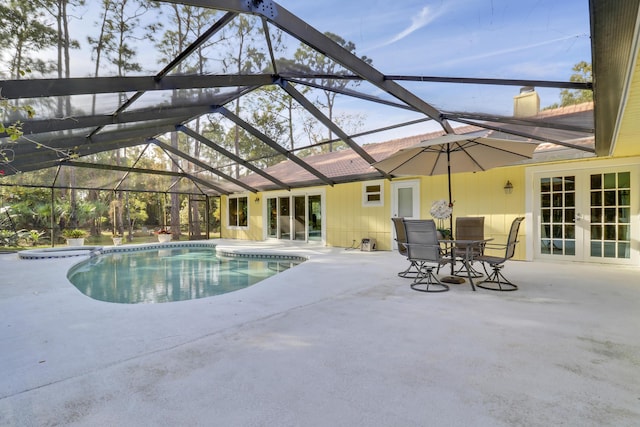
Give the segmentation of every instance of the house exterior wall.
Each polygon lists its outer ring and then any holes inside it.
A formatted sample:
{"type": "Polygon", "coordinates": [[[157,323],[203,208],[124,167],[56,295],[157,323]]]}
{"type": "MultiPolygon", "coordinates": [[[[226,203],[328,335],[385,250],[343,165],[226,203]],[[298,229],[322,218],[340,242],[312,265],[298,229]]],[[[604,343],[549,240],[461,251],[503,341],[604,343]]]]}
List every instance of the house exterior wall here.
{"type": "MultiPolygon", "coordinates": [[[[598,158],[503,167],[475,173],[461,173],[452,175],[451,182],[454,205],[454,219],[458,216],[485,216],[485,236],[497,243],[505,243],[511,222],[518,216],[525,216],[525,221],[519,232],[519,243],[516,249],[515,260],[533,260],[536,256],[535,244],[538,237],[539,225],[534,223],[536,218],[535,202],[540,196],[535,187],[535,174],[541,171],[557,171],[570,173],[582,171],[604,173],[620,167],[636,171],[634,177],[639,175],[640,156],[615,159],[604,159],[598,158]],[[508,180],[514,187],[510,194],[506,194],[504,187],[508,180]]],[[[383,183],[383,202],[381,206],[364,206],[363,201],[363,182],[357,182],[289,192],[274,192],[249,195],[249,223],[247,228],[231,228],[227,226],[228,216],[223,213],[223,230],[222,237],[247,240],[264,240],[264,235],[263,203],[267,198],[291,194],[310,194],[322,190],[324,208],[323,223],[323,242],[328,246],[349,248],[358,247],[363,238],[376,238],[378,250],[391,250],[393,246],[393,232],[391,218],[393,214],[392,182],[388,180],[376,181],[383,183]]],[[[429,177],[412,177],[405,180],[419,181],[420,218],[431,219],[430,210],[431,203],[440,199],[448,199],[447,176],[441,175],[429,177]]],[[[632,261],[637,260],[640,249],[640,213],[635,206],[632,210],[632,261]]],[[[640,179],[632,182],[631,199],[636,207],[640,197],[640,179]]],[[[589,187],[576,189],[585,197],[589,197],[589,187]]],[[[226,207],[226,197],[223,197],[223,207],[226,207]]],[[[404,180],[396,177],[393,182],[404,180]]]]}
{"type": "MultiPolygon", "coordinates": [[[[454,205],[454,216],[485,216],[485,230],[488,237],[493,238],[498,242],[505,241],[511,221],[516,217],[524,214],[524,167],[497,168],[486,172],[457,174],[452,176],[452,186],[454,205]],[[513,194],[505,195],[503,187],[508,179],[514,184],[513,194]]],[[[326,188],[324,203],[326,208],[325,229],[327,246],[342,247],[358,246],[362,238],[376,238],[378,250],[390,250],[392,246],[391,199],[391,181],[384,180],[384,202],[382,206],[363,206],[363,184],[360,182],[341,184],[326,188]]],[[[223,218],[222,238],[259,241],[264,239],[263,202],[267,197],[280,196],[280,192],[267,192],[249,196],[248,227],[228,227],[227,197],[222,196],[223,218]],[[255,202],[256,196],[260,200],[255,202]]],[[[447,181],[446,176],[420,177],[420,218],[432,218],[429,212],[432,201],[448,198],[447,181]]],[[[516,256],[524,260],[524,249],[518,248],[516,256]]]]}
{"type": "MultiPolygon", "coordinates": [[[[582,212],[578,211],[580,204],[576,200],[577,212],[585,217],[581,219],[575,218],[576,225],[582,222],[582,230],[593,225],[590,216],[590,184],[587,178],[592,174],[614,174],[620,171],[630,172],[631,176],[630,191],[630,213],[629,222],[631,234],[631,253],[629,259],[610,259],[604,258],[594,259],[594,262],[603,263],[611,263],[631,265],[640,265],[640,157],[636,156],[615,158],[594,158],[578,161],[552,162],[528,166],[525,172],[526,186],[528,192],[525,198],[528,215],[527,219],[531,219],[531,213],[536,210],[535,203],[540,196],[536,189],[536,182],[535,177],[545,173],[555,176],[566,175],[583,176],[583,186],[576,185],[576,195],[582,197],[582,212]]],[[[538,226],[534,221],[529,220],[524,225],[528,233],[535,236],[531,239],[526,240],[528,254],[526,259],[535,259],[538,251],[534,248],[536,234],[534,228],[538,226]]],[[[584,261],[589,261],[588,248],[586,248],[584,261]]],[[[588,241],[585,235],[586,245],[588,241]]]]}
{"type": "MultiPolygon", "coordinates": [[[[485,232],[488,238],[492,238],[497,242],[505,242],[512,221],[518,216],[524,215],[525,198],[524,177],[524,166],[501,168],[479,173],[456,174],[452,176],[452,188],[454,204],[454,216],[485,216],[485,232]],[[505,195],[504,186],[507,180],[511,181],[514,187],[513,192],[505,195]]],[[[328,246],[349,247],[367,237],[376,239],[378,250],[391,250],[393,234],[391,218],[392,208],[391,182],[385,180],[384,205],[380,207],[362,207],[362,183],[353,183],[337,185],[327,190],[327,242],[328,246]]],[[[447,180],[446,176],[434,176],[432,177],[420,177],[420,218],[429,219],[431,202],[441,199],[448,199],[447,180]]],[[[523,245],[517,248],[516,258],[525,259],[525,250],[523,245]]],[[[525,238],[523,228],[520,234],[521,238],[525,238]]]]}
{"type": "MultiPolygon", "coordinates": [[[[460,216],[485,216],[485,238],[491,238],[496,243],[506,243],[511,224],[516,217],[525,216],[525,195],[526,195],[524,166],[498,168],[482,172],[457,174],[452,175],[452,198],[454,202],[453,218],[460,216]],[[506,194],[504,188],[507,181],[512,182],[513,188],[511,194],[506,194]]],[[[430,195],[428,190],[435,185],[429,181],[436,177],[425,177],[423,194],[425,202],[423,218],[430,218],[429,210],[431,202],[437,198],[446,198],[439,188],[446,188],[446,178],[438,177],[440,182],[436,183],[438,190],[438,194],[430,195]]],[[[525,245],[517,245],[514,259],[525,259],[525,245]]],[[[519,238],[522,242],[527,238],[525,230],[522,226],[519,233],[519,238]]]]}
{"type": "Polygon", "coordinates": [[[246,193],[242,194],[248,197],[248,227],[229,227],[228,202],[228,196],[221,196],[221,238],[244,240],[253,240],[257,241],[262,240],[262,202],[263,202],[261,194],[246,193]],[[260,199],[256,202],[256,198],[260,199]]]}
{"type": "Polygon", "coordinates": [[[327,245],[339,247],[350,247],[360,244],[362,238],[372,238],[377,240],[378,249],[389,250],[390,232],[389,202],[390,198],[389,191],[390,185],[388,181],[384,181],[383,206],[363,206],[363,186],[361,182],[336,185],[327,189],[326,198],[327,218],[326,222],[327,240],[327,245]]]}
{"type": "Polygon", "coordinates": [[[640,61],[636,61],[627,96],[627,102],[624,107],[624,111],[620,112],[622,115],[617,135],[614,135],[615,145],[612,153],[614,157],[623,157],[640,155],[640,120],[637,119],[640,117],[640,61]]]}
{"type": "MultiPolygon", "coordinates": [[[[460,216],[485,216],[485,237],[493,239],[497,243],[502,243],[506,241],[511,223],[517,217],[525,214],[524,166],[498,168],[483,172],[454,174],[451,178],[453,209],[453,218],[460,216]],[[511,194],[505,194],[504,186],[508,180],[514,185],[511,194]]],[[[421,218],[431,218],[430,209],[432,203],[437,200],[448,199],[448,185],[446,176],[421,177],[421,218]]],[[[525,259],[525,254],[524,246],[517,246],[515,259],[525,259]]],[[[519,235],[521,239],[526,239],[523,228],[519,235]]]]}
{"type": "MultiPolygon", "coordinates": [[[[452,187],[454,204],[454,216],[485,216],[485,230],[488,237],[494,238],[498,242],[505,241],[511,221],[516,217],[524,214],[524,167],[500,168],[484,172],[459,174],[452,175],[452,187]],[[506,195],[503,188],[507,180],[512,181],[514,188],[512,194],[506,195]]],[[[327,246],[342,247],[357,247],[363,238],[376,238],[378,250],[391,250],[393,234],[391,218],[392,214],[391,181],[384,180],[383,202],[382,206],[364,206],[363,201],[363,182],[357,182],[324,187],[325,220],[325,241],[327,246]]],[[[227,197],[223,196],[222,238],[259,241],[264,239],[263,202],[269,197],[276,197],[287,193],[277,192],[267,192],[249,196],[248,227],[228,227],[227,197]]],[[[445,176],[420,177],[420,218],[432,218],[429,212],[432,201],[448,198],[446,175],[445,176]]],[[[524,248],[518,248],[516,256],[524,260],[524,248]]]]}

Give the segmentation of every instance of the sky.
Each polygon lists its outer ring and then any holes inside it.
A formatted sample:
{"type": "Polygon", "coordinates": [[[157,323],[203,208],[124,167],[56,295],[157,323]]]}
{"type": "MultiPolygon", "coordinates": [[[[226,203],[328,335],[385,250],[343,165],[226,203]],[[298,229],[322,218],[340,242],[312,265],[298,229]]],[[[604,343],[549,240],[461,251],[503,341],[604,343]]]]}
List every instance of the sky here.
{"type": "Polygon", "coordinates": [[[588,0],[436,0],[430,1],[400,0],[390,7],[389,2],[357,0],[342,1],[324,0],[321,7],[313,7],[314,3],[295,0],[280,0],[281,5],[322,31],[332,31],[355,43],[359,53],[372,57],[376,66],[385,74],[424,74],[441,73],[480,77],[518,77],[525,73],[531,76],[568,76],[573,63],[565,64],[573,58],[590,59],[588,0]],[[552,57],[558,62],[549,69],[549,61],[552,57]]]}
{"type": "MultiPolygon", "coordinates": [[[[356,44],[358,54],[373,58],[373,65],[384,74],[395,75],[463,77],[568,81],[574,65],[581,61],[591,62],[589,27],[588,0],[401,0],[396,2],[355,0],[343,1],[304,2],[297,0],[282,0],[278,3],[322,32],[331,31],[356,44]]],[[[520,87],[400,82],[401,84],[433,105],[448,111],[485,112],[508,115],[513,112],[513,97],[519,93],[520,87]]],[[[537,88],[543,107],[559,101],[559,89],[537,88]]],[[[366,113],[370,122],[384,127],[389,119],[386,111],[371,111],[366,113]]],[[[430,123],[407,132],[431,131],[440,128],[430,123]]],[[[402,136],[399,130],[388,137],[402,136]]],[[[408,113],[407,120],[415,117],[408,113]]]]}
{"type": "MultiPolygon", "coordinates": [[[[320,31],[335,33],[356,45],[356,53],[371,58],[376,69],[388,75],[432,76],[569,81],[574,65],[581,61],[591,62],[589,28],[588,0],[398,0],[393,2],[378,0],[324,0],[320,2],[301,0],[279,0],[279,4],[320,31]]],[[[513,108],[513,97],[518,94],[520,87],[401,82],[402,85],[436,107],[449,111],[486,112],[509,115],[513,108]]],[[[81,20],[72,21],[72,33],[84,46],[83,52],[73,53],[74,69],[87,70],[75,75],[89,75],[93,67],[87,52],[85,31],[97,31],[98,2],[88,2],[81,20]]],[[[361,114],[366,116],[363,130],[385,126],[392,122],[389,112],[383,109],[363,111],[363,103],[350,100],[341,105],[346,114],[361,114]]],[[[145,74],[154,74],[164,66],[158,63],[156,50],[140,46],[141,63],[146,67],[145,74]]],[[[538,88],[543,107],[559,101],[559,90],[538,88]]],[[[358,89],[389,98],[374,87],[367,88],[363,85],[358,89]]],[[[398,121],[396,115],[406,114],[406,121],[418,116],[394,111],[393,123],[398,121]]],[[[424,128],[418,129],[406,132],[419,132],[424,128]]],[[[434,130],[430,124],[425,130],[434,130]]]]}
{"type": "MultiPolygon", "coordinates": [[[[400,0],[396,2],[355,0],[344,1],[326,0],[321,3],[295,0],[280,0],[280,4],[321,31],[331,31],[356,44],[358,54],[372,58],[374,66],[384,74],[393,75],[433,76],[568,81],[573,72],[572,67],[580,61],[591,62],[588,0],[421,0],[400,0]]],[[[402,82],[401,84],[437,107],[452,111],[489,112],[508,115],[512,113],[514,96],[520,92],[517,86],[500,87],[481,85],[430,84],[402,82]]],[[[543,107],[559,101],[559,89],[537,88],[543,107]]]]}
{"type": "MultiPolygon", "coordinates": [[[[388,1],[374,0],[323,0],[319,2],[296,0],[281,0],[277,3],[322,32],[330,31],[356,44],[358,54],[372,58],[374,66],[386,74],[546,79],[551,80],[566,80],[572,72],[571,67],[581,60],[590,61],[588,0],[397,0],[391,7],[388,1]]],[[[77,39],[86,46],[85,31],[96,31],[99,10],[97,1],[88,3],[80,21],[72,22],[77,39]]]]}

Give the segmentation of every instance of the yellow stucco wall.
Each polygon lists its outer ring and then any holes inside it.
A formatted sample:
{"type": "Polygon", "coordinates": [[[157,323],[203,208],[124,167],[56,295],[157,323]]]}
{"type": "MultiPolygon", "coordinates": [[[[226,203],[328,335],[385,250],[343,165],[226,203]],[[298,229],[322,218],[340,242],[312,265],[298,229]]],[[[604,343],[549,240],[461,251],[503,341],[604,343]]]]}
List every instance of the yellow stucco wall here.
{"type": "MultiPolygon", "coordinates": [[[[497,168],[485,172],[452,174],[452,195],[454,202],[454,219],[458,216],[485,216],[485,237],[494,239],[494,243],[505,243],[511,223],[517,216],[527,216],[519,231],[519,243],[516,249],[515,259],[531,259],[533,253],[527,253],[527,248],[533,252],[533,243],[527,240],[527,233],[535,233],[533,224],[528,224],[534,213],[525,210],[535,202],[526,197],[536,197],[535,183],[531,182],[532,174],[548,170],[562,171],[603,170],[625,165],[637,166],[640,162],[640,157],[627,157],[619,159],[585,159],[497,168]],[[505,194],[504,187],[508,179],[513,185],[512,194],[505,194]]],[[[376,180],[384,185],[384,204],[380,206],[363,206],[363,183],[359,182],[285,192],[249,195],[249,226],[245,229],[228,229],[227,224],[227,197],[222,198],[222,218],[223,224],[222,237],[251,240],[263,240],[262,206],[267,197],[276,197],[291,194],[323,194],[325,235],[325,241],[328,246],[345,247],[359,246],[362,238],[376,238],[378,250],[390,250],[392,245],[392,181],[376,180]]],[[[420,183],[420,218],[430,219],[430,207],[434,200],[448,199],[446,175],[406,178],[420,183]]]]}
{"type": "Polygon", "coordinates": [[[382,250],[388,250],[390,238],[390,211],[389,202],[390,198],[388,181],[384,181],[384,206],[363,206],[363,186],[361,182],[336,185],[327,189],[326,194],[326,204],[327,246],[350,247],[354,244],[359,245],[362,238],[372,238],[377,240],[378,248],[382,250]]]}
{"type": "MultiPolygon", "coordinates": [[[[518,167],[499,168],[484,172],[457,174],[452,175],[452,190],[454,203],[454,216],[485,216],[485,234],[498,242],[505,242],[509,227],[514,218],[524,214],[525,199],[524,178],[524,166],[518,167]],[[506,195],[503,187],[508,179],[514,186],[513,194],[506,195]]],[[[390,250],[392,238],[391,205],[391,181],[384,180],[384,206],[363,206],[363,183],[359,182],[324,187],[325,196],[324,200],[325,206],[326,246],[345,247],[359,246],[362,238],[376,238],[378,250],[390,250]]],[[[222,196],[222,237],[243,240],[263,240],[263,229],[262,208],[264,199],[276,193],[249,194],[249,227],[237,229],[228,227],[227,197],[222,196]]],[[[432,217],[429,212],[432,201],[448,198],[447,185],[447,176],[417,177],[420,182],[421,218],[428,219],[432,217]]],[[[516,258],[524,259],[524,246],[517,248],[516,258]]],[[[524,239],[524,228],[520,229],[520,237],[524,239]]],[[[314,193],[314,189],[306,189],[305,193],[314,193]]]]}
{"type": "MultiPolygon", "coordinates": [[[[515,217],[525,215],[525,185],[524,166],[499,168],[484,172],[459,174],[452,175],[452,191],[454,203],[454,222],[456,216],[485,216],[485,234],[497,242],[505,242],[511,223],[515,217]],[[505,194],[504,186],[508,179],[515,186],[511,194],[505,194]]],[[[327,210],[327,245],[350,248],[355,240],[357,245],[365,236],[377,239],[378,250],[390,250],[392,237],[391,208],[391,181],[385,181],[384,206],[378,207],[362,207],[362,183],[354,183],[337,185],[327,190],[326,206],[327,210]]],[[[429,212],[433,200],[448,199],[447,176],[420,177],[420,217],[424,219],[432,218],[429,212]]],[[[522,260],[525,256],[525,249],[522,245],[517,248],[516,257],[522,260]]],[[[524,227],[520,227],[520,239],[525,240],[524,227]]]]}
{"type": "Polygon", "coordinates": [[[244,240],[263,240],[262,202],[262,194],[247,194],[248,200],[248,227],[244,228],[229,228],[228,219],[228,196],[221,196],[221,238],[244,240]],[[256,203],[256,197],[258,200],[256,203]]]}
{"type": "MultiPolygon", "coordinates": [[[[516,217],[525,215],[525,181],[524,166],[498,168],[483,172],[454,174],[451,179],[452,197],[454,204],[453,218],[455,227],[455,218],[459,216],[485,216],[485,237],[493,238],[495,243],[505,243],[511,223],[516,217]],[[513,190],[511,194],[505,194],[504,187],[508,179],[513,185],[513,190]]],[[[448,188],[446,174],[432,177],[420,177],[421,219],[431,219],[430,206],[434,201],[442,199],[448,200],[448,188]]],[[[525,259],[525,249],[523,244],[516,248],[516,259],[525,259]]],[[[526,238],[524,227],[521,227],[519,235],[521,242],[526,238]]]]}
{"type": "MultiPolygon", "coordinates": [[[[485,237],[494,239],[493,243],[506,243],[511,224],[516,217],[525,215],[525,198],[526,194],[525,181],[525,170],[524,166],[491,169],[488,171],[473,173],[456,174],[452,176],[452,195],[454,202],[454,225],[456,216],[485,216],[485,237]],[[513,184],[513,190],[511,194],[505,194],[504,187],[508,179],[513,184]]],[[[525,248],[523,244],[516,247],[515,259],[525,259],[525,248]]],[[[524,226],[521,226],[519,233],[519,241],[524,242],[526,238],[524,226]]],[[[426,211],[426,217],[430,217],[428,205],[426,211]]],[[[430,187],[429,182],[424,185],[430,187]]]]}

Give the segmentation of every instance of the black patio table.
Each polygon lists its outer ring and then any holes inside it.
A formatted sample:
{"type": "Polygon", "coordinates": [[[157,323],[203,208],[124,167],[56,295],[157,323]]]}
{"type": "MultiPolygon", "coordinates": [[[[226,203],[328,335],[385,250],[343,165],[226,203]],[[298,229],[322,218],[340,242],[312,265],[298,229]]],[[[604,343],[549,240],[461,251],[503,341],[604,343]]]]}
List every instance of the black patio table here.
{"type": "Polygon", "coordinates": [[[473,261],[474,249],[481,250],[483,245],[493,240],[493,238],[487,238],[489,239],[473,240],[445,239],[438,240],[439,242],[444,248],[444,254],[449,257],[449,262],[451,265],[451,275],[444,278],[440,281],[447,283],[463,283],[464,279],[454,275],[455,266],[457,259],[454,249],[457,246],[461,246],[465,248],[464,255],[461,260],[467,272],[467,277],[471,286],[473,291],[477,291],[473,281],[473,277],[471,265],[473,261]]]}

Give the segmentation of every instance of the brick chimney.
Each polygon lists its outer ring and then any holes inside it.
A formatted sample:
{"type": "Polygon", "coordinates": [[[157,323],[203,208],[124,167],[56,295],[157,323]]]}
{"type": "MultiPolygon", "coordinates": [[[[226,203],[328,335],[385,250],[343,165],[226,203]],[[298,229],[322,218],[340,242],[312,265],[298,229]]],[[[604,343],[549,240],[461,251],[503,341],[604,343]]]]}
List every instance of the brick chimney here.
{"type": "Polygon", "coordinates": [[[520,94],[514,97],[514,117],[528,117],[537,115],[540,110],[540,99],[534,87],[530,86],[521,87],[520,94]]]}

